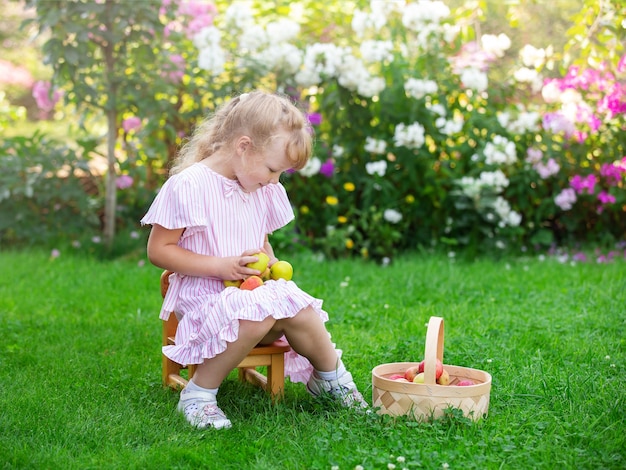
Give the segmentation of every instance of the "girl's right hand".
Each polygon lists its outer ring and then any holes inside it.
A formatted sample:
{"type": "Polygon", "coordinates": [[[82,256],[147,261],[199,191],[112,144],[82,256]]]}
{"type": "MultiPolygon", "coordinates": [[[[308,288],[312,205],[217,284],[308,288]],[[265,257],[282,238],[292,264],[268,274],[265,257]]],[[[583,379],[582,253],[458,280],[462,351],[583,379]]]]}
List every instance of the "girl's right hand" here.
{"type": "Polygon", "coordinates": [[[223,258],[223,271],[220,276],[224,280],[241,280],[253,275],[260,275],[261,273],[255,269],[247,267],[248,264],[258,261],[256,254],[262,251],[261,249],[253,249],[251,250],[247,250],[239,256],[227,257],[223,258]]]}

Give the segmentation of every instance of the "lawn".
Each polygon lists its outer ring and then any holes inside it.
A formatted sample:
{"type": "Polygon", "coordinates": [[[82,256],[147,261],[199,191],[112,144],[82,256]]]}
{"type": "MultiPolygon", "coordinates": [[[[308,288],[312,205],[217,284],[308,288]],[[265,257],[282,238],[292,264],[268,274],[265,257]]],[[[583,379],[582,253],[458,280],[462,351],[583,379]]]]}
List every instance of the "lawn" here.
{"type": "Polygon", "coordinates": [[[553,258],[524,257],[459,261],[441,255],[413,254],[385,267],[358,261],[323,262],[308,253],[290,256],[298,284],[324,301],[330,316],[329,329],[367,400],[371,401],[371,369],[380,363],[422,360],[427,321],[433,314],[445,318],[445,363],[485,370],[494,377],[488,418],[473,423],[456,415],[429,424],[371,414],[361,415],[309,397],[302,385],[287,382],[284,400],[275,406],[257,389],[237,381],[234,374],[221,386],[219,400],[234,426],[229,430],[193,430],[175,410],[178,393],[161,387],[159,270],[132,258],[106,262],[62,252],[55,260],[43,251],[2,251],[0,282],[0,468],[73,469],[127,468],[306,469],[356,469],[420,468],[481,469],[626,468],[625,346],[626,342],[626,261],[608,263],[562,263],[553,258]]]}

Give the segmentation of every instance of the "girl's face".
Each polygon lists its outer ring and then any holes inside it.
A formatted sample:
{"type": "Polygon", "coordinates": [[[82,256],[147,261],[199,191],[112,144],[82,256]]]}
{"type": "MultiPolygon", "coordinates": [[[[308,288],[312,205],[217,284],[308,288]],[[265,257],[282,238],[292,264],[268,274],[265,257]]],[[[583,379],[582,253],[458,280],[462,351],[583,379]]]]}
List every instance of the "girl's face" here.
{"type": "Polygon", "coordinates": [[[253,147],[249,144],[244,147],[241,153],[241,166],[236,173],[236,178],[243,189],[247,192],[252,192],[268,184],[275,184],[279,182],[279,178],[282,173],[290,169],[292,165],[287,158],[285,150],[286,141],[284,136],[279,136],[271,141],[269,145],[261,151],[255,151],[253,147]]]}

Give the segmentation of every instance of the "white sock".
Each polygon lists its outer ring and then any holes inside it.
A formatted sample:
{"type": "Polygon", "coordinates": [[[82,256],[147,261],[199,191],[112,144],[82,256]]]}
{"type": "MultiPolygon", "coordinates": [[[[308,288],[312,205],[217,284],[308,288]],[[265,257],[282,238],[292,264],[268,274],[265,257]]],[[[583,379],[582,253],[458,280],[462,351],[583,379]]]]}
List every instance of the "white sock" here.
{"type": "Polygon", "coordinates": [[[340,377],[347,372],[346,368],[341,360],[338,360],[338,364],[336,370],[326,371],[321,371],[315,370],[316,374],[323,380],[336,380],[340,377]]]}
{"type": "Polygon", "coordinates": [[[217,396],[217,395],[219,388],[211,389],[204,388],[199,386],[193,382],[193,378],[191,381],[190,379],[184,390],[191,391],[204,392],[209,393],[214,395],[212,396],[217,396]]]}

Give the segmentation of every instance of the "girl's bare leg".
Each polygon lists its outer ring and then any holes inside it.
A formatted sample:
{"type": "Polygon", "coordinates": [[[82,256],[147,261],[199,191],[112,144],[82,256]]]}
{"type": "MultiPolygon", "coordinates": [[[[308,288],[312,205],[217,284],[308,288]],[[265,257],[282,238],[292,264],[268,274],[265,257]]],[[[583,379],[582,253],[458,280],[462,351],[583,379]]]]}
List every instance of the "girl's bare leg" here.
{"type": "Polygon", "coordinates": [[[277,320],[270,333],[263,339],[263,343],[272,341],[284,334],[292,348],[299,354],[307,358],[316,370],[323,371],[331,371],[336,369],[339,361],[336,351],[332,343],[328,332],[322,320],[313,308],[309,307],[299,312],[295,317],[277,320]]]}
{"type": "Polygon", "coordinates": [[[239,335],[236,341],[228,344],[227,349],[222,353],[210,359],[206,359],[203,363],[198,366],[193,377],[193,382],[197,385],[204,388],[213,389],[218,388],[223,381],[228,375],[268,333],[274,325],[275,321],[271,316],[261,322],[240,320],[239,325],[239,335]]]}

